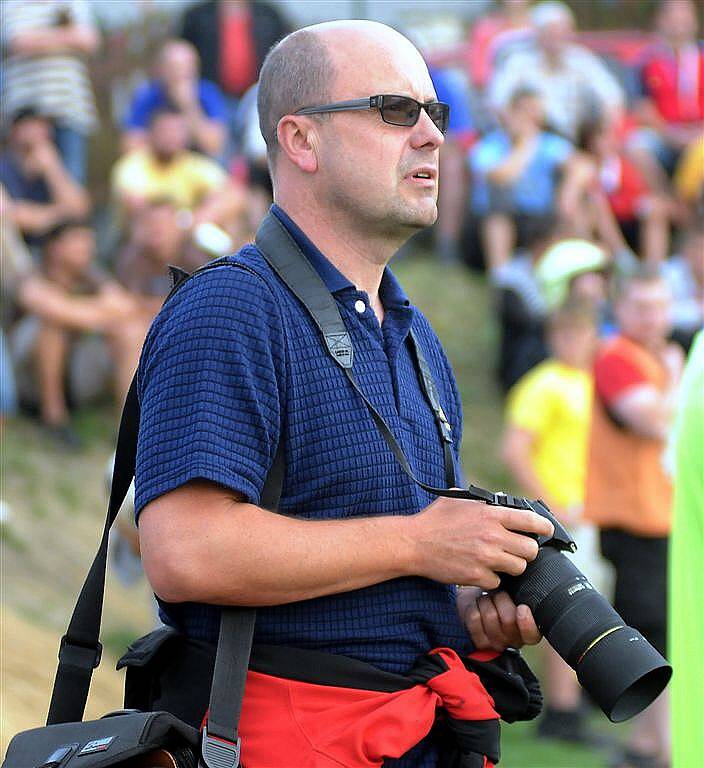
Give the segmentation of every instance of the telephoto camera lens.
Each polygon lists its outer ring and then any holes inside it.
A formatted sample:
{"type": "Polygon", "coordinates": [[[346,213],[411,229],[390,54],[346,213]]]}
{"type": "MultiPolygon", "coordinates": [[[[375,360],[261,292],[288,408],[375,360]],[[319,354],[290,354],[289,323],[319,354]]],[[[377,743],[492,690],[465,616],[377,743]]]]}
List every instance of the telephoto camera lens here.
{"type": "MultiPolygon", "coordinates": [[[[628,626],[608,602],[560,549],[574,545],[569,535],[541,501],[527,501],[528,506],[552,522],[556,530],[552,539],[545,541],[539,539],[539,554],[519,577],[503,575],[501,584],[517,604],[526,604],[531,608],[538,627],[558,654],[576,671],[579,681],[612,722],[621,722],[639,713],[655,700],[669,682],[672,670],[667,661],[638,631],[628,626]]],[[[495,494],[511,501],[517,501],[503,494],[495,494]]],[[[515,506],[502,500],[503,506],[515,506]]]]}

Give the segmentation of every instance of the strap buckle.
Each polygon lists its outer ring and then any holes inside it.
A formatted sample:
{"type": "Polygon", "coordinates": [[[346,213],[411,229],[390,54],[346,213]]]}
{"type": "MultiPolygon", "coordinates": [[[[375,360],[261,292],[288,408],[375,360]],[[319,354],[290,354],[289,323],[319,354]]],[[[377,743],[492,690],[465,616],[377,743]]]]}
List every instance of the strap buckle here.
{"type": "Polygon", "coordinates": [[[201,749],[199,763],[199,768],[237,768],[240,764],[241,740],[238,736],[235,742],[208,734],[207,723],[203,727],[201,734],[201,749]]]}
{"type": "Polygon", "coordinates": [[[101,662],[103,646],[99,641],[96,646],[89,646],[80,644],[70,640],[69,636],[65,634],[61,639],[58,656],[60,662],[75,666],[82,668],[97,668],[101,662]]]}

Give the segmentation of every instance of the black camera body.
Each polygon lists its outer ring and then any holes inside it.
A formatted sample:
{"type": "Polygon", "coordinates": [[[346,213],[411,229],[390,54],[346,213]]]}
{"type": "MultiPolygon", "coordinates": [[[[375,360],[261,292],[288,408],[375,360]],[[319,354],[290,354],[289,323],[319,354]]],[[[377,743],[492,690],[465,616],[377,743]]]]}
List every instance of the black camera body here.
{"type": "Polygon", "coordinates": [[[636,630],[628,626],[614,609],[564,553],[576,551],[576,546],[570,535],[542,501],[523,498],[496,492],[489,504],[531,510],[549,520],[554,526],[553,537],[539,537],[526,533],[539,542],[539,553],[520,576],[502,575],[501,586],[517,604],[525,604],[530,607],[539,628],[553,648],[576,671],[579,681],[612,722],[621,722],[641,712],[664,690],[672,674],[672,668],[660,653],[636,630]]]}

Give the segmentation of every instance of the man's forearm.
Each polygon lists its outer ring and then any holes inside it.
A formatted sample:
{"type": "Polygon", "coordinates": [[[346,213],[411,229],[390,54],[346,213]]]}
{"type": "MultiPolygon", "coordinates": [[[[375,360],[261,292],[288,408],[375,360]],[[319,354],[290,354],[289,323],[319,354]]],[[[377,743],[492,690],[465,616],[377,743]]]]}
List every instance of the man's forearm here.
{"type": "MultiPolygon", "coordinates": [[[[169,602],[191,601],[215,604],[273,605],[299,601],[360,588],[408,574],[413,547],[405,532],[408,518],[392,516],[326,521],[294,519],[270,512],[254,505],[214,497],[207,511],[209,536],[203,536],[199,510],[191,507],[186,496],[183,510],[169,509],[168,515],[160,515],[159,505],[168,497],[161,497],[145,508],[140,519],[140,539],[146,572],[157,594],[169,602]]],[[[180,493],[189,494],[185,487],[180,493]]]]}

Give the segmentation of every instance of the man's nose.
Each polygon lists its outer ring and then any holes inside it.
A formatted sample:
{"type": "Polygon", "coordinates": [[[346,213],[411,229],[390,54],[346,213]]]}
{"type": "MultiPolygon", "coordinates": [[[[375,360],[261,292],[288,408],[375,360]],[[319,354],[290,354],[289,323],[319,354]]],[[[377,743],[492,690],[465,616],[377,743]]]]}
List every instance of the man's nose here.
{"type": "Polygon", "coordinates": [[[444,135],[435,124],[425,109],[421,109],[421,113],[417,123],[413,128],[413,132],[411,138],[411,143],[414,148],[430,148],[434,149],[440,147],[444,141],[444,135]]]}

